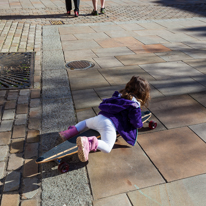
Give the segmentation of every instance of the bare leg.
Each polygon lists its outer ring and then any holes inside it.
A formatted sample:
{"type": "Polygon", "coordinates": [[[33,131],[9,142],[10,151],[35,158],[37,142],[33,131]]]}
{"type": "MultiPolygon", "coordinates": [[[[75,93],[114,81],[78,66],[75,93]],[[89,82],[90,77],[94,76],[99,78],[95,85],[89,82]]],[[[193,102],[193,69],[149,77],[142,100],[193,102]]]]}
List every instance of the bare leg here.
{"type": "Polygon", "coordinates": [[[105,0],[100,0],[101,2],[101,8],[105,8],[105,0]]]}
{"type": "Polygon", "coordinates": [[[93,5],[94,9],[94,11],[97,11],[97,0],[92,0],[93,5]]]}

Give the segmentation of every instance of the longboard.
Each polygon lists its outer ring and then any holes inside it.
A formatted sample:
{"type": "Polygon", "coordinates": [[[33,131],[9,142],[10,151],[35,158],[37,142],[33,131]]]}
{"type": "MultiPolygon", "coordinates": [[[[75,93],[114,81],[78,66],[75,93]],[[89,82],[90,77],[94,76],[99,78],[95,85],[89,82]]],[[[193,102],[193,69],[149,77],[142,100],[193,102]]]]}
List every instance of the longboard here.
{"type": "MultiPolygon", "coordinates": [[[[78,149],[76,143],[76,141],[77,137],[82,136],[87,136],[87,137],[91,136],[95,136],[100,139],[100,135],[97,131],[90,129],[86,131],[81,133],[62,143],[56,146],[47,152],[45,153],[37,159],[36,158],[36,163],[39,164],[48,162],[60,159],[67,156],[77,153],[78,149]]],[[[152,115],[153,114],[149,111],[143,111],[142,114],[142,121],[143,123],[148,122],[148,121],[152,115]]],[[[152,121],[149,122],[149,126],[152,130],[153,129],[156,127],[156,123],[152,121]],[[151,127],[153,126],[154,128],[151,127]]],[[[62,163],[58,166],[60,166],[60,171],[64,170],[65,169],[61,169],[64,165],[65,167],[65,162],[63,165],[62,163]]],[[[59,162],[60,164],[60,161],[59,162]]]]}

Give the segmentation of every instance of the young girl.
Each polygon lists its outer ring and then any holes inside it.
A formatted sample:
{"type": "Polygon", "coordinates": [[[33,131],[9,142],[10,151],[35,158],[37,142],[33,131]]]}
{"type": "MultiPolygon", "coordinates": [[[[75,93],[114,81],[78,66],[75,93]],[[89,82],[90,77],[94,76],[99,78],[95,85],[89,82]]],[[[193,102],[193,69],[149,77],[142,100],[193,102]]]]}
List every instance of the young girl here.
{"type": "Polygon", "coordinates": [[[138,76],[133,76],[129,82],[126,85],[125,89],[120,90],[119,92],[115,91],[112,98],[105,99],[100,103],[99,108],[101,110],[98,115],[98,116],[84,120],[80,122],[74,126],[70,126],[67,130],[59,133],[61,137],[64,141],[69,139],[77,134],[87,127],[88,128],[93,129],[99,132],[101,136],[101,140],[98,140],[95,136],[87,137],[77,137],[78,154],[79,158],[82,162],[88,161],[88,156],[90,151],[95,151],[98,149],[104,152],[109,153],[112,149],[114,145],[116,138],[116,130],[123,137],[126,142],[133,146],[135,145],[137,136],[137,129],[143,126],[141,118],[141,111],[140,107],[147,105],[150,98],[150,87],[148,82],[144,79],[138,76]]]}

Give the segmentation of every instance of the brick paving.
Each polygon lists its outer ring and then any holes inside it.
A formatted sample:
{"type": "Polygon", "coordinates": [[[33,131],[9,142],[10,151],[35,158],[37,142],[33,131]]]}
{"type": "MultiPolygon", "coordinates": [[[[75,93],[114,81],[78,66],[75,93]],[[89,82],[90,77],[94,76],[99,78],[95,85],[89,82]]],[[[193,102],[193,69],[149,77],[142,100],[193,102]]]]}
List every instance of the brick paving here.
{"type": "MultiPolygon", "coordinates": [[[[148,20],[181,19],[206,16],[206,6],[205,1],[196,1],[196,3],[166,5],[141,2],[137,5],[134,3],[128,6],[122,0],[118,5],[114,2],[108,2],[107,13],[96,17],[90,16],[91,8],[91,2],[82,1],[79,18],[69,17],[65,15],[64,1],[19,1],[13,2],[0,0],[0,52],[36,52],[35,57],[34,80],[31,89],[21,90],[8,90],[0,91],[1,124],[0,129],[0,174],[1,206],[5,206],[9,205],[13,206],[34,206],[41,205],[41,186],[40,182],[41,178],[39,166],[33,161],[38,157],[39,153],[41,126],[41,91],[42,35],[42,28],[46,25],[51,25],[49,20],[62,20],[65,25],[108,22],[121,22],[141,20],[148,20]]],[[[100,56],[96,60],[100,66],[107,67],[102,73],[107,77],[107,72],[111,66],[117,67],[118,73],[122,72],[121,67],[125,69],[123,65],[139,64],[143,62],[138,62],[145,57],[153,58],[151,63],[165,61],[159,58],[164,56],[166,62],[169,58],[165,53],[171,50],[169,46],[158,45],[152,45],[152,42],[168,43],[169,40],[175,41],[176,36],[161,36],[165,39],[156,36],[152,38],[146,37],[143,30],[141,34],[141,23],[132,25],[125,24],[121,26],[128,31],[130,26],[139,30],[137,39],[150,45],[143,45],[145,53],[163,52],[158,56],[153,54],[147,55],[141,54],[138,60],[138,51],[133,50],[131,40],[129,41],[131,45],[115,40],[117,34],[109,31],[105,31],[97,36],[93,36],[102,47],[97,49],[95,43],[92,55],[94,58],[100,56]],[[120,44],[131,49],[120,49],[123,55],[116,58],[114,54],[119,52],[119,48],[115,50],[114,43],[118,48],[120,44]],[[105,40],[105,33],[114,38],[111,45],[111,40],[105,40]],[[126,62],[131,51],[137,54],[132,56],[129,63],[126,62]],[[108,59],[110,64],[104,65],[108,59]],[[102,48],[107,48],[108,50],[101,51],[102,48]],[[111,52],[111,57],[108,57],[108,52],[111,52]],[[101,43],[101,37],[105,41],[101,43]],[[113,47],[111,51],[109,47],[113,47]]],[[[78,89],[77,80],[71,85],[76,87],[77,91],[73,91],[74,102],[76,106],[78,119],[82,119],[81,115],[86,113],[90,116],[94,115],[94,111],[98,110],[95,106],[99,103],[100,99],[95,97],[97,92],[101,97],[101,91],[97,88],[95,92],[90,88],[87,88],[90,93],[91,102],[78,105],[78,96],[83,94],[87,90],[80,92],[77,90],[83,86],[81,84],[78,89]],[[87,111],[77,110],[87,107],[87,111]],[[93,107],[89,111],[88,107],[93,107]]],[[[86,38],[86,34],[73,35],[61,34],[62,40],[72,40],[83,37],[86,38]]],[[[147,150],[151,153],[152,149],[150,143],[142,141],[147,150]]],[[[102,86],[108,86],[108,82],[99,77],[99,82],[94,83],[93,87],[103,80],[102,86]]],[[[129,205],[128,199],[124,193],[119,197],[129,205]]],[[[159,156],[153,158],[158,162],[164,152],[159,150],[159,156]]],[[[89,44],[86,40],[81,42],[80,47],[85,43],[85,49],[89,44]]],[[[69,51],[65,51],[65,57],[71,58],[69,51]]],[[[185,57],[180,57],[180,53],[175,54],[180,58],[187,58],[185,57]]],[[[93,74],[99,76],[99,73],[92,71],[93,74]]],[[[100,31],[101,27],[96,27],[96,31],[100,31]]],[[[133,68],[129,67],[127,69],[133,71],[133,68]]],[[[187,118],[185,122],[190,120],[193,118],[187,118]]],[[[146,158],[141,153],[142,159],[146,158]]],[[[126,31],[120,31],[121,35],[126,31]]],[[[115,83],[114,77],[111,81],[115,83]]],[[[201,146],[203,152],[205,147],[201,146]]],[[[72,58],[76,58],[74,53],[72,58]]],[[[170,46],[174,48],[175,44],[170,46]]],[[[169,26],[168,22],[164,23],[169,26]]],[[[148,28],[152,27],[151,23],[148,28]]]]}

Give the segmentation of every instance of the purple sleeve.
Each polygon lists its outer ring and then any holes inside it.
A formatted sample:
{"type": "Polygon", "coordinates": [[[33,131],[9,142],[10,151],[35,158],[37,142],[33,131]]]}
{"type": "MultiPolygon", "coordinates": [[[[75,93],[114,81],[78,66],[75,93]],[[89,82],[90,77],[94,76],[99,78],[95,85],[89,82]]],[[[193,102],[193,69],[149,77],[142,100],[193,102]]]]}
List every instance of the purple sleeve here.
{"type": "Polygon", "coordinates": [[[131,108],[130,109],[128,116],[130,120],[130,123],[136,128],[142,128],[143,126],[141,115],[141,110],[142,109],[133,107],[131,108]]]}

